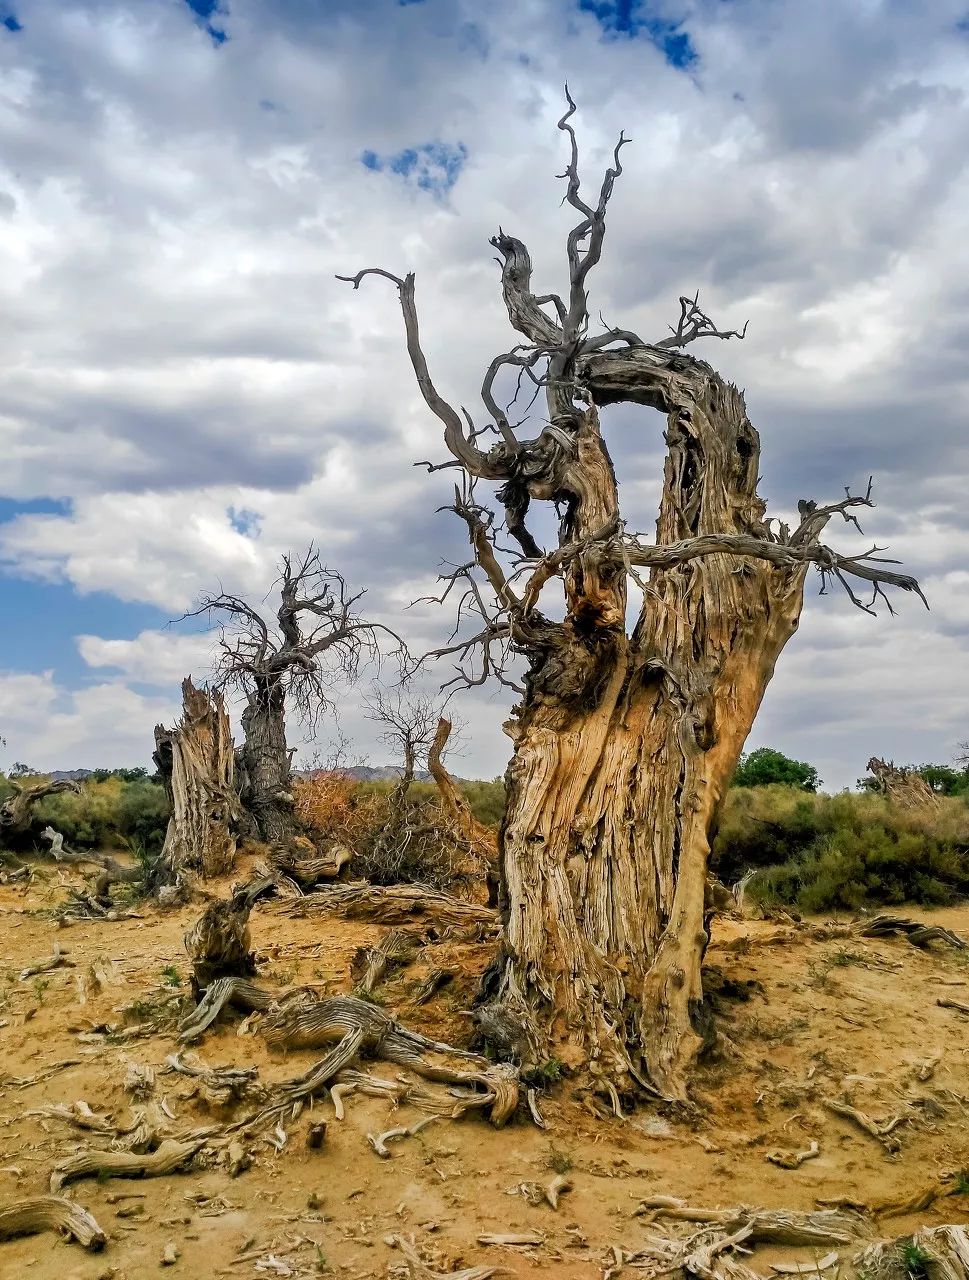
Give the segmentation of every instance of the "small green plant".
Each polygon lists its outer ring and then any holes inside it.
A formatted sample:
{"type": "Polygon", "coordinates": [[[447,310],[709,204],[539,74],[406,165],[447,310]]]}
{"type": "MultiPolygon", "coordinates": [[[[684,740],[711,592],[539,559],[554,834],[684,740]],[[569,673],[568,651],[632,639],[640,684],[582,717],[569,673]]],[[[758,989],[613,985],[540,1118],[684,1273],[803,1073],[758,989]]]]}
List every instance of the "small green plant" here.
{"type": "Polygon", "coordinates": [[[563,1063],[555,1057],[551,1057],[522,1073],[522,1077],[528,1085],[538,1088],[549,1088],[562,1079],[564,1072],[563,1063]]]}
{"type": "Polygon", "coordinates": [[[932,1256],[913,1239],[902,1241],[899,1247],[901,1259],[909,1276],[917,1279],[927,1276],[926,1264],[932,1260],[932,1256]]]}
{"type": "Polygon", "coordinates": [[[385,996],[381,994],[379,990],[375,991],[367,991],[363,987],[359,986],[354,988],[351,994],[356,998],[367,1002],[377,1006],[382,1006],[386,1003],[385,996]]]}
{"type": "Polygon", "coordinates": [[[547,1162],[550,1169],[554,1172],[560,1175],[564,1175],[571,1171],[573,1167],[573,1159],[569,1153],[552,1148],[549,1153],[547,1162]]]}
{"type": "Polygon", "coordinates": [[[969,1168],[960,1169],[955,1175],[953,1194],[960,1195],[969,1195],[969,1168]]]}
{"type": "Polygon", "coordinates": [[[162,978],[165,985],[176,989],[182,985],[182,980],[178,970],[175,965],[167,965],[162,970],[162,978]]]}
{"type": "Polygon", "coordinates": [[[44,1001],[44,994],[50,986],[50,979],[38,977],[35,977],[32,985],[37,998],[38,1004],[43,1005],[44,1001]]]}

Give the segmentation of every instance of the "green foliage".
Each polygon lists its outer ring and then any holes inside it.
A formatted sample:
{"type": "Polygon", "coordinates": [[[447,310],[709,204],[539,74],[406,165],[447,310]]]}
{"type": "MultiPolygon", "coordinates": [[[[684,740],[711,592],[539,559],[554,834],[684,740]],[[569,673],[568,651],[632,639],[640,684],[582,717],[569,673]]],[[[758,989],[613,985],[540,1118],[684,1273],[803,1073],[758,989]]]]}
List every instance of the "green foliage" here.
{"type": "Polygon", "coordinates": [[[719,876],[729,884],[751,868],[765,868],[748,886],[752,895],[777,904],[795,905],[809,912],[911,902],[929,905],[949,904],[969,892],[969,806],[959,799],[942,799],[935,813],[894,807],[883,795],[843,793],[833,796],[808,794],[794,787],[776,786],[730,790],[714,845],[714,861],[719,876]]]}
{"type": "Polygon", "coordinates": [[[528,1084],[537,1088],[548,1088],[556,1084],[562,1079],[564,1072],[564,1065],[558,1058],[550,1057],[542,1062],[522,1072],[522,1078],[528,1084]]]}
{"type": "Polygon", "coordinates": [[[818,791],[821,781],[816,769],[808,763],[795,760],[772,748],[762,747],[742,756],[733,777],[731,785],[735,787],[750,787],[777,784],[789,785],[811,793],[818,791]]]}
{"type": "Polygon", "coordinates": [[[574,1162],[572,1156],[566,1152],[551,1148],[548,1157],[548,1167],[554,1172],[562,1176],[564,1176],[572,1170],[574,1162]]]}
{"type": "Polygon", "coordinates": [[[913,1239],[900,1242],[899,1251],[903,1263],[909,1276],[916,1278],[926,1277],[927,1273],[926,1264],[932,1261],[932,1256],[913,1239]]]}
{"type": "Polygon", "coordinates": [[[77,848],[102,849],[125,847],[134,851],[140,860],[152,860],[162,848],[168,820],[168,801],[164,787],[148,778],[144,770],[118,771],[101,780],[88,779],[81,783],[80,793],[60,792],[44,798],[34,811],[40,824],[48,823],[63,834],[67,844],[77,848]],[[123,772],[139,775],[132,780],[122,777],[123,772]]]}
{"type": "Polygon", "coordinates": [[[504,816],[506,801],[506,792],[503,778],[496,778],[490,781],[462,781],[459,785],[471,808],[476,819],[483,824],[494,829],[499,827],[504,816]]]}

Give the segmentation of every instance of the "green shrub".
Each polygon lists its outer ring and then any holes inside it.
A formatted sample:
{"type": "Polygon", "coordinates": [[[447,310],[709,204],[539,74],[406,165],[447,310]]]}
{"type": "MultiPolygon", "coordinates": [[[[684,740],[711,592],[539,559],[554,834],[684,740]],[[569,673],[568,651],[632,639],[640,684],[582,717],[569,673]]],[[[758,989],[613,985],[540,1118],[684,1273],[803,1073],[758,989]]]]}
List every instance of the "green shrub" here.
{"type": "Polygon", "coordinates": [[[102,780],[84,780],[79,793],[61,792],[47,797],[38,804],[35,811],[38,822],[51,825],[63,834],[67,844],[80,849],[103,849],[123,847],[153,855],[162,848],[168,819],[168,802],[164,787],[144,776],[129,782],[118,776],[110,776],[102,780]]]}
{"type": "Polygon", "coordinates": [[[730,883],[752,868],[766,869],[751,882],[749,893],[766,901],[818,911],[915,902],[925,905],[948,904],[969,893],[969,807],[959,799],[943,799],[934,811],[903,809],[877,794],[808,795],[792,787],[771,786],[729,792],[714,846],[714,862],[720,878],[730,883]]]}

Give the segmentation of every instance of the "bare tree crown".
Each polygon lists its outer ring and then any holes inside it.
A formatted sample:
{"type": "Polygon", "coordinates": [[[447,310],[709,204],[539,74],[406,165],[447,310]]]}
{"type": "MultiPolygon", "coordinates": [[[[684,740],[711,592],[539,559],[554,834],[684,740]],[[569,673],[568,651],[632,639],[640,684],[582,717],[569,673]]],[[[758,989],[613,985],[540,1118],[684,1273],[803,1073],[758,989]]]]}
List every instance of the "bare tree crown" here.
{"type": "Polygon", "coordinates": [[[236,689],[248,695],[261,685],[280,686],[284,692],[288,709],[302,722],[312,728],[322,713],[332,707],[335,686],[355,680],[364,663],[380,660],[382,636],[392,639],[395,652],[403,653],[403,643],[390,629],[365,619],[357,608],[365,592],[351,590],[342,574],[325,566],[318,549],[312,544],[298,556],[283,555],[274,585],[280,594],[272,623],[261,610],[239,596],[227,593],[209,594],[185,617],[206,616],[218,622],[219,642],[215,684],[221,689],[236,689]]]}
{"type": "Polygon", "coordinates": [[[424,464],[431,470],[453,466],[465,473],[450,507],[467,525],[474,559],[443,574],[442,601],[457,589],[458,624],[450,643],[435,654],[457,656],[457,682],[477,685],[494,676],[517,688],[509,673],[509,654],[547,645],[551,626],[537,611],[542,590],[552,578],[562,578],[569,606],[569,580],[580,564],[617,565],[649,595],[639,570],[659,572],[712,555],[756,557],[787,573],[813,563],[820,572],[822,590],[832,580],[842,585],[854,605],[871,614],[879,598],[891,609],[885,586],[923,596],[915,578],[889,569],[877,546],[856,556],[844,556],[821,543],[820,535],[833,515],[859,527],[855,509],[873,506],[870,480],[864,496],[850,493],[829,506],[802,499],[797,527],[764,518],[762,502],[743,530],[689,530],[690,536],[653,543],[625,528],[616,500],[597,526],[579,531],[576,517],[586,495],[579,455],[581,424],[596,407],[623,400],[646,404],[671,415],[682,407],[683,387],[701,384],[714,371],[682,350],[699,338],[742,339],[747,329],[720,329],[700,307],[698,295],[680,297],[680,316],[668,335],[652,342],[620,327],[590,333],[588,280],[602,253],[608,204],[622,169],[620,151],[630,141],[621,133],[593,204],[582,192],[577,137],[571,121],[577,107],[566,86],[567,109],[557,124],[570,142],[564,201],[580,215],[567,237],[568,287],[566,295],[533,293],[531,257],[524,243],[500,229],[490,242],[498,252],[503,298],[511,325],[526,340],[490,361],[479,393],[489,420],[479,428],[465,408],[460,413],[437,392],[422,351],[413,272],[401,277],[377,266],[338,278],[358,287],[371,274],[391,281],[398,290],[410,358],[423,399],[442,424],[450,461],[424,464]],[[544,552],[525,525],[531,501],[552,501],[560,513],[559,546],[544,552]],[[496,496],[504,508],[504,529],[517,545],[515,553],[499,546],[496,516],[477,500],[474,487],[479,479],[498,483],[496,496]],[[537,438],[520,435],[535,397],[544,389],[548,417],[537,438]],[[508,370],[516,374],[515,395],[503,408],[496,399],[496,379],[508,370]],[[519,422],[511,419],[526,381],[535,391],[519,422]],[[478,443],[487,432],[497,438],[487,451],[478,443]],[[851,584],[865,583],[872,596],[864,599],[851,584]]]}

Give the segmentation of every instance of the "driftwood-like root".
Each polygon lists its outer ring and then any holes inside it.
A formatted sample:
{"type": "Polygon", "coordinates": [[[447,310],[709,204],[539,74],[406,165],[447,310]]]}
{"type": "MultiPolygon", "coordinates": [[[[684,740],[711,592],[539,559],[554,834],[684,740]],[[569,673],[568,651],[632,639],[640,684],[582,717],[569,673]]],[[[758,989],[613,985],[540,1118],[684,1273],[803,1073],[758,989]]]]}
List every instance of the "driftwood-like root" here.
{"type": "Polygon", "coordinates": [[[146,1176],[163,1176],[174,1172],[186,1164],[204,1145],[205,1139],[185,1140],[165,1139],[154,1152],[146,1154],[112,1151],[88,1151],[72,1156],[56,1165],[50,1177],[50,1189],[55,1193],[70,1182],[89,1177],[107,1178],[111,1177],[132,1178],[146,1176]]]}
{"type": "Polygon", "coordinates": [[[408,1241],[400,1236],[390,1238],[403,1255],[407,1267],[410,1280],[488,1280],[492,1277],[501,1274],[509,1274],[505,1268],[493,1265],[478,1265],[456,1271],[444,1273],[434,1270],[422,1261],[413,1240],[408,1241]]]}
{"type": "Polygon", "coordinates": [[[290,915],[309,915],[319,913],[331,913],[350,918],[362,918],[389,925],[404,925],[424,920],[439,928],[480,926],[493,930],[498,928],[498,913],[488,907],[461,899],[443,892],[415,885],[373,886],[363,880],[345,883],[321,886],[309,894],[282,904],[280,909],[290,915]]]}
{"type": "Polygon", "coordinates": [[[960,950],[966,949],[968,945],[964,939],[953,931],[941,926],[924,924],[907,918],[886,914],[881,914],[861,923],[858,928],[859,937],[881,937],[899,934],[905,936],[914,945],[924,949],[931,941],[940,941],[960,950]]]}
{"type": "Polygon", "coordinates": [[[897,1152],[900,1148],[899,1140],[892,1136],[896,1128],[905,1121],[903,1116],[894,1116],[882,1122],[878,1122],[860,1110],[838,1100],[824,1099],[824,1105],[835,1114],[850,1120],[866,1133],[881,1143],[889,1153],[897,1152]]]}
{"type": "Polygon", "coordinates": [[[785,1169],[797,1169],[804,1163],[819,1156],[821,1152],[818,1142],[812,1140],[807,1149],[792,1153],[787,1153],[779,1151],[769,1153],[766,1157],[767,1161],[785,1169]]]}
{"type": "Polygon", "coordinates": [[[246,1011],[266,1011],[286,993],[282,991],[270,991],[245,978],[235,977],[219,978],[208,986],[199,1004],[179,1025],[179,1038],[185,1042],[197,1040],[216,1019],[225,1007],[230,1005],[246,1011]]]}
{"type": "Polygon", "coordinates": [[[59,967],[75,967],[74,962],[67,958],[68,953],[62,950],[59,944],[55,943],[52,954],[49,958],[26,967],[19,973],[19,980],[24,981],[31,977],[47,972],[59,967]]]}
{"type": "Polygon", "coordinates": [[[62,1233],[93,1253],[104,1248],[106,1241],[105,1233],[91,1214],[81,1206],[63,1197],[51,1195],[26,1198],[0,1206],[0,1241],[50,1230],[62,1233]]]}

